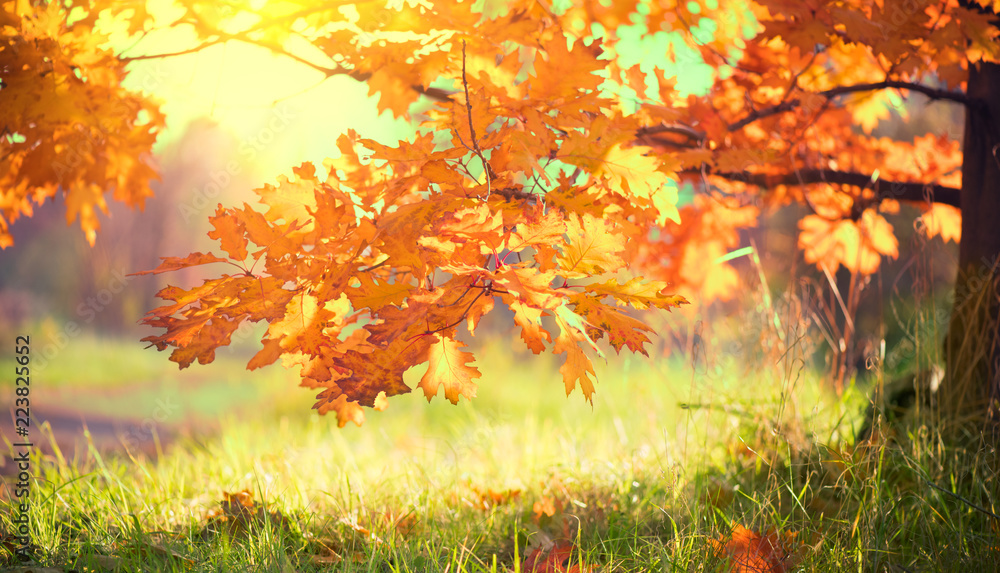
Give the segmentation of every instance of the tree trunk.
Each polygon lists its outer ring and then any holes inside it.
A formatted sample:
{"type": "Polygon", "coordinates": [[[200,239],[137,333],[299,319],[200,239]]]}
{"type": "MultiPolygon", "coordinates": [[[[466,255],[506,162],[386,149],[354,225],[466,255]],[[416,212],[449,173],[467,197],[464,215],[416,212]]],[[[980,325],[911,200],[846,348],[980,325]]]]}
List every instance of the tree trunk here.
{"type": "Polygon", "coordinates": [[[1000,389],[1000,287],[996,278],[1000,273],[1000,65],[982,62],[970,66],[967,95],[978,103],[967,106],[963,150],[962,187],[961,191],[962,231],[951,321],[945,342],[947,376],[938,395],[942,420],[953,422],[983,421],[987,414],[995,419],[1000,389]]]}

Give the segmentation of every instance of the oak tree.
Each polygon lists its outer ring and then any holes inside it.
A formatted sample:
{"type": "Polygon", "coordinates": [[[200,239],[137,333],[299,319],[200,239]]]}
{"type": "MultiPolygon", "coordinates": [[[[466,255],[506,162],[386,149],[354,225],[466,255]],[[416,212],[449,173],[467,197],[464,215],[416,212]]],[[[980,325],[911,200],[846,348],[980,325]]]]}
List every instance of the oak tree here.
{"type": "MultiPolygon", "coordinates": [[[[211,263],[230,270],[194,288],[167,287],[160,294],[169,303],[150,312],[144,322],[164,330],[146,339],[182,366],[209,361],[243,321],[268,322],[262,348],[249,364],[252,369],[282,360],[300,369],[304,385],[321,390],[316,407],[336,412],[341,422],[362,420],[362,406],[384,405],[384,397],[410,392],[401,375],[410,366],[428,364],[419,386],[429,398],[442,389],[450,401],[473,396],[479,372],[457,336],[499,305],[508,306],[529,350],[562,354],[565,388],[593,392],[592,358],[604,345],[642,352],[650,328],[621,309],[670,308],[682,302],[678,288],[700,297],[724,297],[736,288],[736,272],[728,265],[707,265],[738,245],[738,229],[754,225],[760,214],[794,202],[810,209],[799,225],[798,243],[806,260],[830,273],[841,267],[859,276],[876,272],[883,257],[897,257],[898,243],[887,217],[905,201],[920,207],[923,233],[961,242],[955,302],[945,353],[949,365],[944,407],[949,414],[986,411],[1000,390],[997,266],[1000,243],[1000,85],[999,0],[725,0],[596,2],[406,0],[386,3],[184,3],[175,25],[189,27],[199,40],[182,53],[233,40],[260,45],[330,76],[345,75],[366,83],[381,109],[419,123],[420,136],[389,146],[350,132],[337,139],[340,156],[319,166],[305,164],[257,191],[261,206],[219,207],[211,219],[218,252],[167,258],[152,274],[211,263]],[[872,135],[879,122],[904,111],[899,101],[922,97],[966,109],[963,140],[941,133],[900,141],[872,135]],[[674,69],[695,60],[709,64],[710,86],[702,96],[678,91],[674,69]],[[655,45],[660,33],[678,33],[683,45],[670,44],[662,62],[636,62],[626,45],[637,37],[655,45]],[[693,201],[677,207],[677,190],[687,184],[697,191],[693,201]],[[431,110],[410,116],[415,104],[430,99],[431,110]],[[314,51],[301,51],[303,37],[314,51]]],[[[16,14],[26,3],[5,3],[16,14]]],[[[42,145],[30,139],[22,154],[42,145]]],[[[37,124],[26,120],[17,135],[37,124]]]]}

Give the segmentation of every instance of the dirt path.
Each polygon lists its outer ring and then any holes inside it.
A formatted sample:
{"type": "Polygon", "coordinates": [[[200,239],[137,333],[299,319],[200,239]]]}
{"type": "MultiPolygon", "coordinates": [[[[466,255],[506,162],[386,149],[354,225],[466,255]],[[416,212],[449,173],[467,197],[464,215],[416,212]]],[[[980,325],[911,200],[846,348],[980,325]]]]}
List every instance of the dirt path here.
{"type": "MultiPolygon", "coordinates": [[[[73,409],[63,405],[39,408],[32,408],[28,440],[47,457],[57,459],[56,453],[57,449],[68,462],[85,460],[89,450],[86,432],[90,433],[90,441],[101,455],[117,453],[136,456],[155,457],[157,453],[157,440],[162,450],[175,442],[180,436],[191,433],[191,429],[185,425],[169,424],[151,424],[145,419],[114,417],[73,409]]],[[[24,439],[14,433],[14,409],[8,405],[2,408],[5,413],[2,425],[4,437],[9,441],[19,444],[24,439]]],[[[5,447],[0,461],[0,476],[10,476],[16,473],[16,467],[11,463],[9,451],[5,447]]]]}
{"type": "MultiPolygon", "coordinates": [[[[92,445],[102,456],[114,454],[140,456],[152,459],[184,437],[206,436],[216,432],[218,420],[205,405],[206,399],[219,391],[218,385],[200,381],[183,387],[153,383],[137,384],[116,388],[85,388],[63,389],[51,392],[32,392],[28,440],[49,459],[57,461],[59,453],[68,462],[82,462],[90,455],[87,434],[92,445]]],[[[16,433],[14,405],[0,401],[0,431],[4,439],[0,442],[0,476],[8,477],[17,473],[6,442],[19,443],[24,440],[16,433]]]]}

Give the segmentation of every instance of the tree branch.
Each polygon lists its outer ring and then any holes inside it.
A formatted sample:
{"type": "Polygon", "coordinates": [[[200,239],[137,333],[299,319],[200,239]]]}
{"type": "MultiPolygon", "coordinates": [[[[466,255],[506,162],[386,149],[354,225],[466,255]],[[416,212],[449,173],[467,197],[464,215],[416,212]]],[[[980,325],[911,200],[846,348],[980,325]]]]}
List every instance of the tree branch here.
{"type": "Polygon", "coordinates": [[[640,137],[665,133],[681,135],[698,142],[704,141],[707,137],[706,133],[684,124],[675,123],[673,124],[663,124],[655,126],[650,126],[642,128],[637,131],[637,135],[640,137]]]}
{"type": "MultiPolygon", "coordinates": [[[[828,100],[840,95],[869,91],[876,91],[884,89],[903,89],[920,93],[934,100],[948,100],[968,106],[975,104],[973,99],[960,92],[952,92],[935,88],[920,84],[894,80],[886,80],[879,82],[836,87],[815,94],[824,97],[828,100]]],[[[801,105],[801,99],[792,99],[779,104],[752,112],[744,118],[727,126],[730,131],[736,131],[757,120],[789,111],[801,105]]]]}
{"type": "Polygon", "coordinates": [[[136,61],[145,60],[165,58],[186,55],[195,53],[224,41],[224,39],[220,37],[208,41],[191,48],[172,52],[153,54],[146,54],[135,56],[120,56],[119,60],[125,63],[136,61]]]}
{"type": "Polygon", "coordinates": [[[970,105],[973,101],[965,93],[948,91],[916,83],[893,80],[884,80],[886,81],[864,84],[859,84],[851,86],[839,86],[819,93],[828,98],[848,93],[852,93],[864,91],[875,91],[885,89],[903,89],[920,93],[933,100],[944,100],[951,101],[965,105],[970,105]]]}
{"type": "MultiPolygon", "coordinates": [[[[870,174],[819,169],[804,169],[796,172],[780,174],[765,174],[726,172],[716,172],[707,174],[714,176],[766,188],[782,185],[796,186],[822,183],[837,184],[844,184],[860,188],[874,187],[877,193],[874,202],[877,203],[885,199],[922,203],[929,202],[944,204],[960,208],[959,189],[940,185],[915,182],[898,182],[879,179],[873,186],[870,174]]],[[[686,175],[701,176],[701,170],[692,169],[681,172],[686,175]]]]}
{"type": "MultiPolygon", "coordinates": [[[[288,51],[282,46],[252,38],[245,32],[234,34],[218,33],[216,38],[192,48],[168,53],[150,54],[119,58],[125,62],[172,57],[194,53],[214,45],[233,40],[240,41],[267,49],[276,54],[283,55],[320,72],[328,78],[338,75],[345,75],[360,82],[366,82],[372,74],[359,72],[338,66],[332,67],[325,66],[288,51]]],[[[410,85],[411,89],[421,94],[437,101],[448,101],[451,97],[451,92],[438,88],[426,87],[419,85],[410,85]]]]}

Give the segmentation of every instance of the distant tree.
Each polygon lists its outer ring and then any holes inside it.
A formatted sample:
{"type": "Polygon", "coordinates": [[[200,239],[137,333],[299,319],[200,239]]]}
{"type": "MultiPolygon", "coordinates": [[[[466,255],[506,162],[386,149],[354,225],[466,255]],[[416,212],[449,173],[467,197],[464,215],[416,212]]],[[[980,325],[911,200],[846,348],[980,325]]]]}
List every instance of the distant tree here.
{"type": "Polygon", "coordinates": [[[349,75],[379,94],[379,108],[404,117],[421,97],[437,102],[420,120],[421,136],[391,147],[347,133],[337,141],[341,156],[256,191],[267,210],[219,207],[211,221],[224,258],[208,253],[168,259],[152,273],[217,262],[239,269],[187,291],[171,286],[160,294],[172,303],[150,312],[145,321],[166,331],[147,339],[181,365],[209,361],[243,320],[269,322],[268,332],[250,369],[283,359],[300,367],[304,385],[320,389],[318,409],[336,411],[341,422],[362,420],[360,406],[382,405],[382,397],[409,392],[401,373],[415,364],[429,363],[420,385],[430,398],[442,385],[449,400],[472,396],[479,373],[455,336],[461,323],[470,329],[498,303],[511,307],[529,349],[566,354],[562,372],[568,392],[579,383],[589,398],[593,389],[588,351],[599,354],[602,337],[617,350],[643,351],[648,327],[620,312],[619,306],[671,308],[683,299],[665,294],[667,282],[705,297],[727,297],[737,289],[737,273],[726,264],[708,265],[738,245],[738,229],[754,225],[761,212],[796,202],[811,210],[799,223],[799,244],[806,260],[831,273],[842,267],[858,277],[876,272],[883,256],[897,257],[898,243],[885,214],[896,213],[902,200],[921,206],[920,227],[928,235],[961,242],[954,311],[944,351],[948,365],[942,406],[949,417],[986,413],[1000,392],[996,266],[1000,250],[1000,44],[996,0],[810,0],[548,3],[528,0],[508,2],[415,1],[334,5],[185,3],[175,26],[190,27],[201,41],[178,54],[233,40],[261,45],[330,75],[349,75]],[[964,140],[942,133],[899,142],[870,135],[879,122],[905,110],[899,103],[912,95],[966,108],[964,140]],[[635,63],[623,40],[632,34],[652,40],[658,32],[679,32],[688,50],[669,48],[662,63],[635,63]],[[710,64],[711,86],[703,97],[678,93],[671,70],[695,61],[710,64]],[[696,189],[694,202],[676,208],[679,184],[696,189]],[[623,267],[652,280],[612,276],[623,267]]]}

